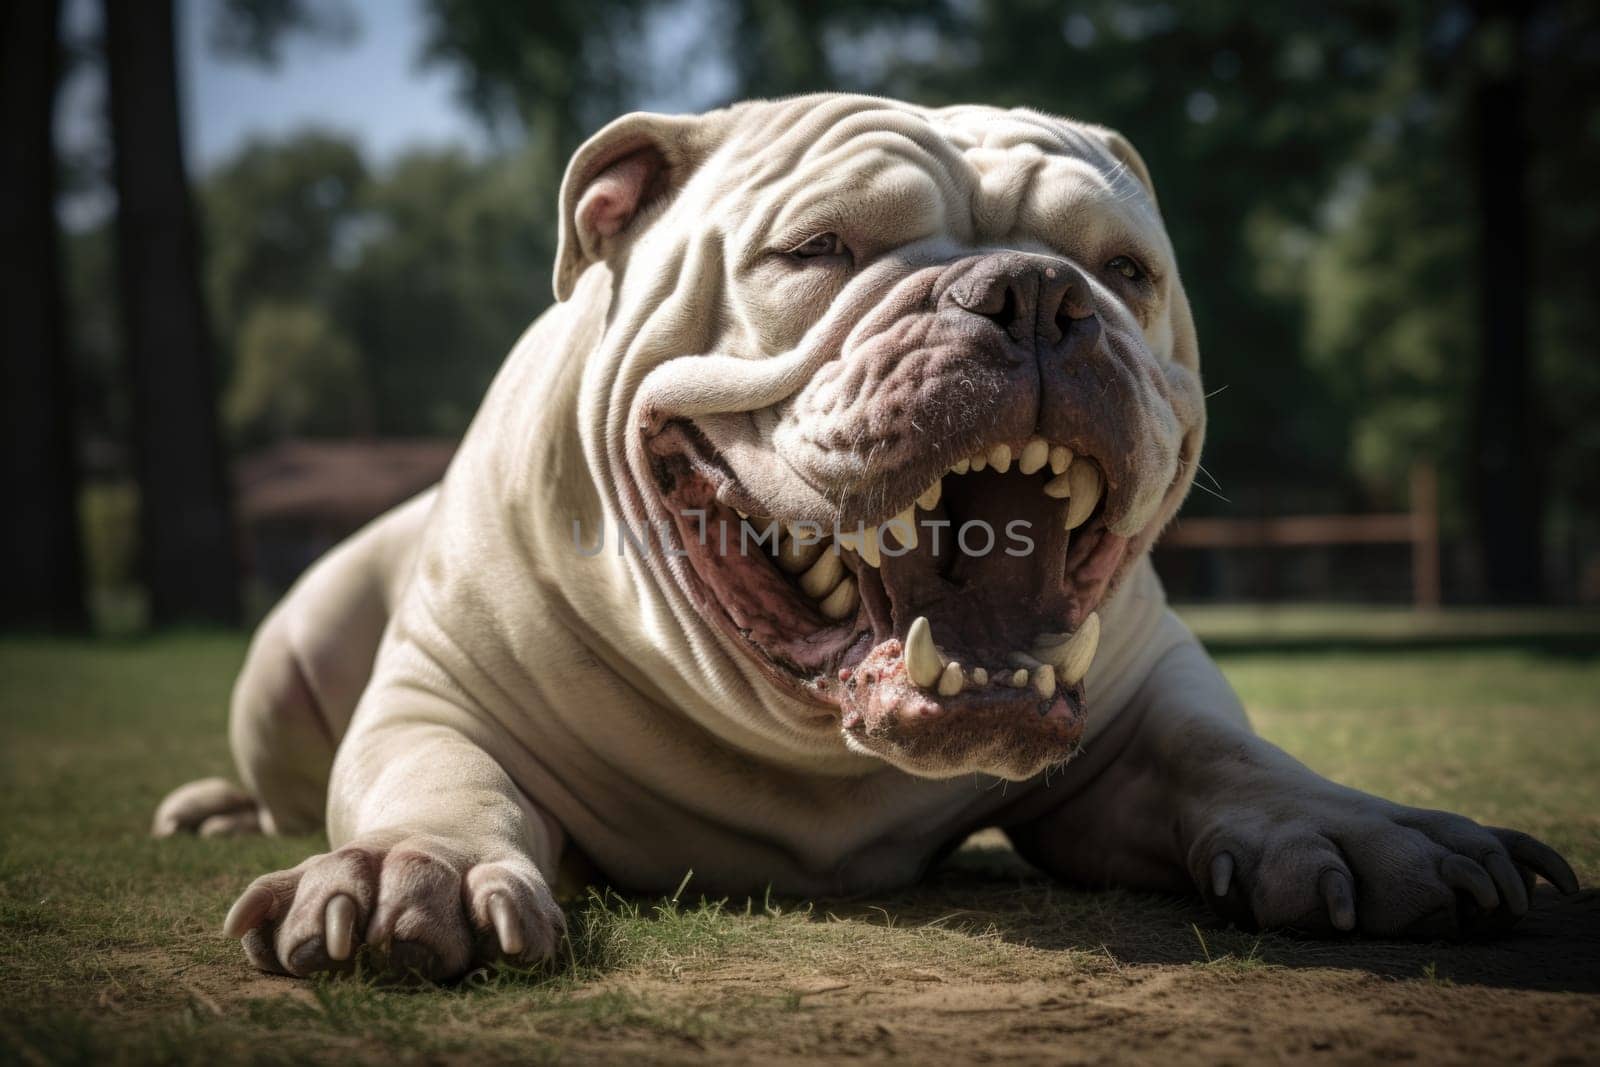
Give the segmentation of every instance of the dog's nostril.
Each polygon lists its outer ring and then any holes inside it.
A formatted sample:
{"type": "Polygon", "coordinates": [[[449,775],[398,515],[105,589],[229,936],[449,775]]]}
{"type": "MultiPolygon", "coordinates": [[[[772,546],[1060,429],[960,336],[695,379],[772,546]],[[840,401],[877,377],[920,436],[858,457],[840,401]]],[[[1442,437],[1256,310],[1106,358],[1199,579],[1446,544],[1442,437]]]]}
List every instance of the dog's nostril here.
{"type": "Polygon", "coordinates": [[[997,312],[991,313],[987,316],[998,325],[1009,333],[1017,318],[1018,312],[1018,303],[1015,289],[1010,286],[1006,286],[1001,306],[997,312]]]}
{"type": "Polygon", "coordinates": [[[1064,334],[1074,323],[1094,316],[1095,310],[1091,294],[1081,285],[1073,284],[1063,291],[1057,305],[1055,317],[1057,326],[1064,334]]]}

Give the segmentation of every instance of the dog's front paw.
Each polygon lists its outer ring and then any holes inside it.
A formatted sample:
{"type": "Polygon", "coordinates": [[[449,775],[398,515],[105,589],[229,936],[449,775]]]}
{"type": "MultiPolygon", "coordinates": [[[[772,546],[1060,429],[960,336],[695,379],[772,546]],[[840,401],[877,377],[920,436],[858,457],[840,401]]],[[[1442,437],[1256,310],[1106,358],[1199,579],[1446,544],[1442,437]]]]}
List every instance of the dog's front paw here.
{"type": "Polygon", "coordinates": [[[349,970],[363,947],[373,968],[400,977],[415,976],[437,982],[461,976],[476,965],[501,961],[533,963],[553,955],[564,933],[564,919],[541,873],[528,858],[513,851],[487,858],[436,837],[414,836],[387,842],[354,842],[332,852],[311,857],[293,869],[271,873],[256,879],[235,902],[224,924],[225,935],[242,939],[246,955],[261,970],[302,976],[349,970]]]}
{"type": "Polygon", "coordinates": [[[1526,913],[1536,874],[1568,894],[1578,891],[1578,880],[1562,857],[1543,843],[1520,831],[1482,826],[1460,815],[1405,807],[1334,786],[1327,790],[1244,791],[1205,813],[1188,847],[1187,866],[1192,878],[1216,911],[1243,927],[1287,928],[1310,933],[1357,930],[1369,935],[1417,938],[1455,937],[1507,928],[1526,913]]]}

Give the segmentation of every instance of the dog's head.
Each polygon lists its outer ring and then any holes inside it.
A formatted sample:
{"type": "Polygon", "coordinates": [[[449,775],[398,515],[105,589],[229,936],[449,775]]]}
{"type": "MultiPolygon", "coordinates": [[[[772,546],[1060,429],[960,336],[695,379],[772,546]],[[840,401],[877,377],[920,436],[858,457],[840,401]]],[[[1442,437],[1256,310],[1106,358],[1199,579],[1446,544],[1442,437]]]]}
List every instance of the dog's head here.
{"type": "Polygon", "coordinates": [[[1021,779],[1072,756],[1085,725],[1085,677],[1099,638],[1098,606],[1171,517],[1188,489],[1203,435],[1204,411],[1193,325],[1144,163],[1116,132],[1028,111],[969,107],[929,110],[873,98],[830,95],[747,105],[701,117],[626,116],[599,133],[576,154],[565,181],[556,292],[565,299],[587,266],[604,260],[612,277],[605,333],[583,384],[602,466],[621,522],[675,528],[681,555],[663,552],[650,566],[774,686],[835,718],[847,745],[924,776],[980,771],[1021,779]]]}

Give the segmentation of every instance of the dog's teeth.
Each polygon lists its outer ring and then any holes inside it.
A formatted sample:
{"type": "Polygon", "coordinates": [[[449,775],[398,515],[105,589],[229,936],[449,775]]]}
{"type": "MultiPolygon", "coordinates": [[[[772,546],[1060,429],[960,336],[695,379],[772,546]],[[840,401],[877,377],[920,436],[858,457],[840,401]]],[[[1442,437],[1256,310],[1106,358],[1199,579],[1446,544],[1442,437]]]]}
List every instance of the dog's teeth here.
{"type": "Polygon", "coordinates": [[[778,566],[788,574],[798,574],[808,569],[827,546],[825,540],[806,538],[810,543],[802,545],[799,541],[802,532],[791,526],[787,526],[788,535],[780,540],[777,551],[776,560],[778,566]]]}
{"type": "Polygon", "coordinates": [[[981,667],[974,667],[971,673],[971,684],[975,687],[981,688],[987,685],[989,680],[989,676],[987,670],[981,667]]]}
{"type": "Polygon", "coordinates": [[[987,465],[987,455],[981,451],[972,455],[969,460],[970,464],[970,471],[977,472],[984,470],[987,465]]]}
{"type": "Polygon", "coordinates": [[[864,530],[857,549],[858,555],[873,568],[879,568],[882,562],[878,537],[879,533],[875,526],[864,530]]]}
{"type": "Polygon", "coordinates": [[[916,518],[914,506],[909,506],[884,525],[886,532],[904,549],[915,549],[918,543],[916,518]]]}
{"type": "Polygon", "coordinates": [[[749,518],[749,514],[739,509],[735,509],[736,513],[741,520],[746,520],[749,518]]]}
{"type": "Polygon", "coordinates": [[[1073,453],[1064,446],[1056,445],[1049,448],[1049,464],[1053,475],[1060,475],[1065,473],[1071,465],[1073,458],[1073,453]]]}
{"type": "Polygon", "coordinates": [[[877,568],[881,566],[881,556],[878,538],[878,527],[861,527],[855,531],[840,534],[836,539],[842,547],[853,549],[860,558],[870,566],[877,568]]]}
{"type": "Polygon", "coordinates": [[[1075,633],[1069,637],[1061,636],[1044,637],[1033,649],[1033,653],[1054,666],[1059,681],[1068,686],[1075,685],[1085,677],[1097,651],[1101,628],[1098,613],[1091,613],[1075,633]]]}
{"type": "Polygon", "coordinates": [[[1067,530],[1072,530],[1085,522],[1100,500],[1102,481],[1098,468],[1085,458],[1073,463],[1066,476],[1070,479],[1070,501],[1064,525],[1067,530]]]}
{"type": "Polygon", "coordinates": [[[1069,472],[1055,476],[1044,485],[1043,491],[1046,495],[1055,499],[1065,499],[1071,495],[1071,477],[1069,472]]]}
{"type": "Polygon", "coordinates": [[[1044,664],[1032,673],[1032,684],[1037,693],[1042,697],[1047,699],[1054,696],[1056,689],[1056,680],[1054,668],[1051,664],[1044,664]]]}
{"type": "Polygon", "coordinates": [[[820,612],[827,618],[834,620],[841,620],[853,614],[859,604],[859,596],[855,579],[847,576],[838,585],[819,605],[820,612]]]}
{"type": "Polygon", "coordinates": [[[1018,459],[1018,468],[1020,473],[1030,475],[1040,470],[1048,462],[1049,454],[1049,445],[1043,438],[1035,436],[1025,445],[1018,459]]]}
{"type": "Polygon", "coordinates": [[[964,686],[964,680],[960,664],[952,660],[945,667],[938,680],[937,691],[939,695],[947,697],[959,694],[964,686]]]}
{"type": "Polygon", "coordinates": [[[1019,667],[1032,670],[1042,666],[1042,661],[1034,656],[1020,651],[1014,651],[1007,656],[1008,662],[1014,667],[1019,667]]]}
{"type": "Polygon", "coordinates": [[[1020,668],[1017,669],[1004,679],[1007,685],[1013,688],[1023,688],[1028,684],[1029,676],[1029,670],[1020,668]]]}
{"type": "Polygon", "coordinates": [[[838,551],[829,548],[800,576],[799,585],[806,594],[814,599],[820,599],[831,593],[838,584],[844,572],[843,562],[838,551]]]}
{"type": "Polygon", "coordinates": [[[949,469],[950,473],[961,475],[968,473],[970,466],[970,459],[964,458],[951,465],[949,469]]]}
{"type": "Polygon", "coordinates": [[[933,510],[938,504],[942,496],[942,479],[931,484],[916,501],[917,506],[925,510],[933,510]]]}
{"type": "Polygon", "coordinates": [[[914,620],[909,629],[905,645],[905,661],[908,675],[914,683],[923,688],[933,687],[943,673],[943,666],[933,640],[931,629],[926,617],[919,616],[914,620]]]}
{"type": "Polygon", "coordinates": [[[987,454],[988,464],[999,473],[1004,473],[1009,469],[1012,459],[1012,453],[1009,445],[1002,443],[991,447],[987,454]]]}

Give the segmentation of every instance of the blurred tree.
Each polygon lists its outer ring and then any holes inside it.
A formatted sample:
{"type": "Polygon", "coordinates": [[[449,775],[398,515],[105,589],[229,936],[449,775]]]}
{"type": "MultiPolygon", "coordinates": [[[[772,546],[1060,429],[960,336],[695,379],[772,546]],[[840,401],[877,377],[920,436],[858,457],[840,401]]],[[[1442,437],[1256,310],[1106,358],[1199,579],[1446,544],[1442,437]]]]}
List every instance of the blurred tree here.
{"type": "Polygon", "coordinates": [[[336,44],[348,44],[358,35],[359,24],[352,10],[341,0],[221,0],[210,28],[210,45],[217,53],[236,57],[266,66],[275,66],[281,59],[280,48],[285,38],[297,32],[336,44]]]}
{"type": "Polygon", "coordinates": [[[649,12],[663,6],[658,0],[546,0],[538,4],[468,0],[427,0],[423,10],[428,23],[426,57],[458,66],[464,76],[466,99],[494,133],[513,132],[533,145],[535,157],[544,168],[554,168],[557,181],[566,156],[584,133],[636,103],[641,74],[625,44],[640,39],[649,12]]]}
{"type": "Polygon", "coordinates": [[[208,292],[224,344],[231,348],[253,305],[289,301],[326,306],[334,300],[339,278],[360,239],[362,202],[369,175],[353,140],[312,129],[278,141],[251,141],[206,178],[200,190],[207,237],[206,279],[208,292]]]}
{"type": "Polygon", "coordinates": [[[553,188],[530,150],[479,161],[452,150],[414,150],[376,174],[367,171],[352,140],[307,130],[282,140],[253,142],[216,170],[201,187],[208,232],[207,280],[231,372],[228,421],[234,442],[250,446],[295,433],[347,431],[439,435],[463,433],[486,385],[516,337],[548,302],[548,265],[554,250],[553,188]],[[268,334],[295,346],[298,367],[333,339],[363,354],[351,364],[360,381],[352,384],[343,371],[300,379],[271,364],[268,334]],[[317,309],[322,319],[314,332],[303,319],[286,322],[288,308],[317,309]]]}
{"type": "Polygon", "coordinates": [[[1532,603],[1543,598],[1543,535],[1545,475],[1530,334],[1531,293],[1527,190],[1528,150],[1526,47],[1528,8],[1521,0],[1477,0],[1470,68],[1473,72],[1468,118],[1480,217],[1476,296],[1479,339],[1472,475],[1486,591],[1494,601],[1532,603]]]}
{"type": "Polygon", "coordinates": [[[1600,9],[1586,0],[1561,0],[1538,4],[1529,15],[1525,41],[1528,82],[1529,150],[1528,199],[1531,211],[1534,352],[1549,501],[1547,538],[1553,573],[1587,582],[1586,588],[1558,587],[1558,595],[1600,597],[1600,558],[1583,559],[1584,548],[1600,545],[1600,396],[1600,361],[1593,355],[1600,332],[1600,302],[1596,301],[1595,249],[1600,246],[1600,197],[1596,197],[1594,176],[1600,171],[1600,9]]]}
{"type": "Polygon", "coordinates": [[[224,402],[225,421],[233,441],[246,446],[294,436],[352,436],[371,432],[369,404],[359,355],[352,343],[315,307],[266,303],[255,306],[239,332],[233,375],[224,402]]]}
{"type": "Polygon", "coordinates": [[[3,385],[0,389],[0,497],[8,503],[0,556],[10,564],[6,593],[0,600],[0,624],[77,628],[85,619],[76,512],[77,470],[74,453],[71,381],[62,318],[62,290],[54,207],[56,181],[52,131],[61,54],[58,38],[59,4],[51,1],[0,5],[0,128],[7,133],[0,145],[0,363],[3,385]]]}
{"type": "Polygon", "coordinates": [[[362,351],[371,354],[372,386],[378,431],[395,434],[458,434],[465,429],[487,385],[516,338],[549,301],[549,264],[553,256],[555,187],[549,183],[542,158],[529,152],[481,164],[453,151],[417,151],[406,156],[369,188],[363,202],[362,236],[343,275],[336,307],[337,318],[362,351]]]}
{"type": "Polygon", "coordinates": [[[138,7],[107,0],[104,7],[118,206],[117,231],[123,337],[133,389],[135,452],[140,490],[141,548],[153,622],[236,621],[239,610],[231,517],[216,419],[216,365],[198,274],[199,252],[183,162],[179,122],[172,0],[158,0],[138,7]]]}

